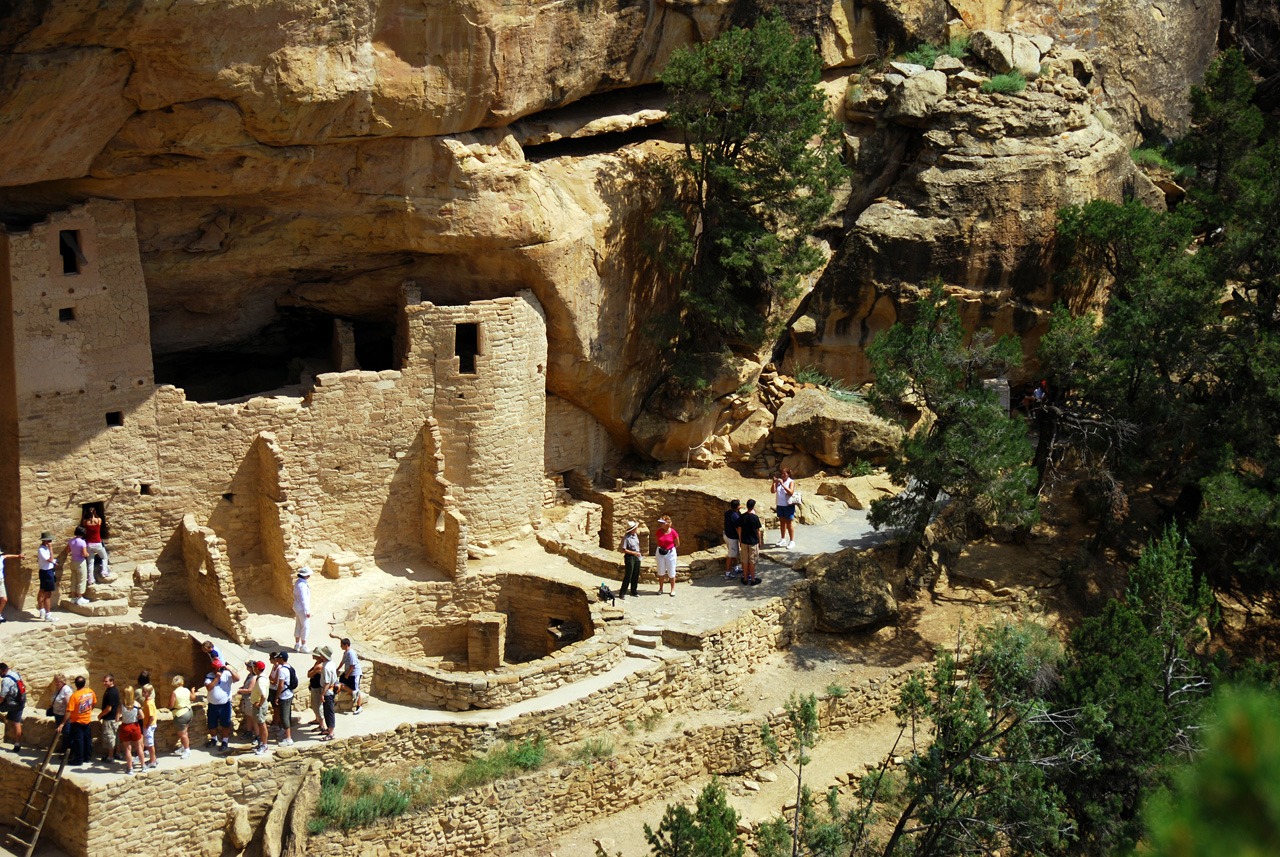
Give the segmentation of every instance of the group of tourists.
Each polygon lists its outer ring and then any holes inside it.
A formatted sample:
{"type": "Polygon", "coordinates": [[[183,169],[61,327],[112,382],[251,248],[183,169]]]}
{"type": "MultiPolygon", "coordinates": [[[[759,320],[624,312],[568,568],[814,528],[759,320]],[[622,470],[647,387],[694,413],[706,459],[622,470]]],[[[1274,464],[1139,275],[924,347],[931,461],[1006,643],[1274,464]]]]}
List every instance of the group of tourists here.
{"type": "MultiPolygon", "coordinates": [[[[745,586],[760,583],[757,567],[761,543],[765,537],[763,524],[755,511],[757,501],[749,499],[743,512],[739,499],[733,499],[724,515],[724,537],[727,548],[725,577],[730,580],[737,575],[745,586]]],[[[654,549],[659,595],[669,586],[668,595],[675,597],[677,552],[681,539],[669,515],[663,515],[657,520],[654,535],[654,549]]],[[[794,517],[802,498],[790,468],[783,468],[770,484],[776,500],[775,508],[780,524],[780,538],[775,547],[795,550],[794,517]]],[[[624,534],[619,548],[624,556],[624,576],[618,597],[637,596],[642,554],[639,537],[639,520],[626,521],[624,534]]]]}
{"type": "MultiPolygon", "coordinates": [[[[81,606],[90,604],[86,597],[88,586],[94,583],[105,583],[114,579],[110,571],[109,556],[103,541],[103,521],[97,508],[90,506],[66,547],[67,562],[71,573],[71,602],[81,606]]],[[[53,535],[46,531],[41,534],[40,545],[37,550],[38,593],[37,604],[39,619],[47,621],[55,621],[51,611],[53,594],[58,588],[58,561],[53,549],[53,535]]],[[[8,598],[3,565],[10,559],[26,559],[26,553],[2,553],[0,557],[0,623],[7,621],[3,614],[8,598]]]]}
{"type": "MultiPolygon", "coordinates": [[[[52,703],[45,713],[56,722],[56,732],[69,752],[68,763],[76,767],[93,761],[92,721],[95,707],[100,731],[100,760],[105,763],[123,760],[129,775],[159,766],[154,745],[159,707],[149,671],[142,671],[135,686],[117,687],[113,673],[104,675],[101,698],[90,688],[86,677],[56,673],[52,703]]],[[[225,661],[220,650],[208,640],[202,646],[211,661],[206,677],[208,738],[205,746],[213,752],[229,752],[234,699],[241,699],[240,735],[251,739],[255,754],[268,754],[271,731],[277,730],[277,746],[293,745],[293,703],[302,680],[285,651],[271,652],[268,664],[262,661],[246,661],[246,676],[239,688],[240,674],[225,661]]],[[[345,690],[353,695],[353,714],[359,714],[365,701],[360,687],[363,670],[349,638],[341,639],[341,656],[335,660],[330,646],[322,646],[310,653],[314,663],[305,675],[309,682],[312,721],[321,741],[333,741],[336,725],[336,694],[345,690]]],[[[17,670],[0,662],[0,709],[12,734],[14,752],[21,752],[27,689],[17,670]]],[[[168,705],[177,733],[176,755],[184,759],[191,754],[189,730],[193,715],[192,691],[180,674],[171,678],[168,705]]]]}

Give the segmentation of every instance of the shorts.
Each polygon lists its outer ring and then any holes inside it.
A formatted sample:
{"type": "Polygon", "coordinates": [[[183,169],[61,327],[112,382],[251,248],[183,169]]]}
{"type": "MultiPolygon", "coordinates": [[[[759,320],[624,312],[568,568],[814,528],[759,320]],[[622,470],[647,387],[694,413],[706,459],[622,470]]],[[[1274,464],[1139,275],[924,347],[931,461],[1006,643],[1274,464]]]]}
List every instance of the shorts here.
{"type": "Polygon", "coordinates": [[[742,559],[744,563],[749,564],[753,567],[758,563],[760,552],[760,547],[758,543],[753,545],[742,545],[742,559]]]}
{"type": "Polygon", "coordinates": [[[55,592],[57,587],[56,580],[56,571],[50,570],[39,570],[39,587],[41,591],[48,592],[55,592]]]}
{"type": "Polygon", "coordinates": [[[175,727],[179,730],[187,729],[193,718],[193,712],[190,708],[184,710],[180,713],[175,715],[173,720],[175,727]]]}
{"type": "Polygon", "coordinates": [[[791,505],[784,505],[782,506],[777,506],[776,511],[779,518],[783,520],[793,520],[795,513],[795,506],[791,505]]]}
{"type": "Polygon", "coordinates": [[[727,547],[727,554],[729,558],[738,558],[740,554],[739,540],[725,536],[725,543],[727,547]]]}
{"type": "Polygon", "coordinates": [[[657,554],[655,557],[656,561],[657,575],[660,579],[665,576],[674,581],[676,577],[677,555],[675,550],[671,550],[666,554],[657,554]]]}
{"type": "Polygon", "coordinates": [[[20,702],[16,701],[0,704],[0,714],[4,714],[9,722],[14,723],[21,724],[25,707],[25,702],[20,702]]]}
{"type": "Polygon", "coordinates": [[[108,720],[104,721],[100,720],[99,723],[101,734],[101,743],[104,754],[110,754],[116,745],[120,724],[118,720],[108,720]]]}
{"type": "Polygon", "coordinates": [[[136,723],[129,723],[120,725],[119,734],[120,742],[131,743],[142,739],[142,730],[140,724],[136,723]]]}
{"type": "Polygon", "coordinates": [[[223,728],[231,728],[231,703],[229,701],[221,704],[209,704],[207,714],[208,729],[211,732],[216,729],[223,728]]]}
{"type": "Polygon", "coordinates": [[[153,725],[145,727],[143,733],[143,742],[144,746],[149,748],[154,747],[155,739],[156,726],[154,723],[153,725]]]}
{"type": "Polygon", "coordinates": [[[348,676],[343,676],[339,678],[339,683],[344,686],[353,691],[357,690],[360,679],[360,674],[353,674],[348,676]]]}
{"type": "Polygon", "coordinates": [[[292,721],[292,710],[293,696],[276,702],[280,718],[280,724],[283,729],[287,730],[291,729],[292,721]]]}
{"type": "Polygon", "coordinates": [[[259,723],[265,723],[269,722],[271,718],[270,711],[270,704],[265,701],[255,707],[251,704],[248,710],[249,716],[259,723]]]}

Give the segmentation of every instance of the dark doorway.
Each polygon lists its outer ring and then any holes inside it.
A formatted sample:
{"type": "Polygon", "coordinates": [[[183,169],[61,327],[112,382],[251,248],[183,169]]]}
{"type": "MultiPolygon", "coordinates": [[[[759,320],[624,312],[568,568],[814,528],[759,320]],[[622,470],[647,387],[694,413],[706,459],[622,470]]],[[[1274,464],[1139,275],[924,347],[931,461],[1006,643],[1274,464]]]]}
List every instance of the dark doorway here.
{"type": "Polygon", "coordinates": [[[395,342],[396,326],[395,322],[377,322],[355,321],[353,325],[356,358],[362,371],[380,371],[388,369],[398,369],[395,351],[395,342]]]}
{"type": "Polygon", "coordinates": [[[476,370],[476,357],[479,353],[479,325],[475,323],[461,323],[456,325],[455,336],[455,354],[459,359],[459,372],[463,374],[474,374],[476,370]]]}
{"type": "Polygon", "coordinates": [[[88,518],[90,510],[95,510],[102,521],[100,532],[101,537],[105,540],[109,537],[109,529],[105,513],[105,507],[103,502],[99,501],[85,504],[82,504],[82,521],[88,518]]]}
{"type": "Polygon", "coordinates": [[[83,265],[86,261],[80,246],[78,230],[60,230],[59,235],[59,250],[62,261],[62,274],[67,275],[74,275],[80,273],[83,265]]]}

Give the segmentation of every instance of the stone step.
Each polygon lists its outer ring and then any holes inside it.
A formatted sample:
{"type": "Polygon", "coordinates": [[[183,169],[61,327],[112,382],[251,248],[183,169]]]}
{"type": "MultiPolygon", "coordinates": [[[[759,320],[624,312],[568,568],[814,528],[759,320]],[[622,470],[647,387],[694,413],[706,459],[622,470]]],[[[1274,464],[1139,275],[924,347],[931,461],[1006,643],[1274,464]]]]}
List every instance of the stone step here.
{"type": "Polygon", "coordinates": [[[131,578],[125,579],[116,574],[111,581],[89,585],[86,589],[85,595],[91,601],[101,601],[117,599],[122,599],[127,601],[132,584],[131,578]]]}
{"type": "Polygon", "coordinates": [[[625,650],[625,656],[648,660],[655,660],[657,656],[654,650],[642,648],[632,645],[628,645],[625,650]]]}
{"type": "Polygon", "coordinates": [[[661,627],[653,626],[637,626],[633,631],[633,636],[656,637],[661,638],[663,629],[661,627]]]}
{"type": "Polygon", "coordinates": [[[660,642],[660,638],[637,636],[633,634],[628,641],[630,646],[636,647],[640,647],[648,649],[656,649],[660,642]]]}
{"type": "Polygon", "coordinates": [[[127,600],[117,599],[93,601],[86,605],[80,605],[67,598],[60,603],[61,608],[85,617],[104,616],[119,616],[127,614],[129,609],[127,600]]]}
{"type": "Polygon", "coordinates": [[[609,622],[622,620],[625,616],[623,609],[615,607],[604,607],[601,611],[601,615],[604,621],[609,622]]]}

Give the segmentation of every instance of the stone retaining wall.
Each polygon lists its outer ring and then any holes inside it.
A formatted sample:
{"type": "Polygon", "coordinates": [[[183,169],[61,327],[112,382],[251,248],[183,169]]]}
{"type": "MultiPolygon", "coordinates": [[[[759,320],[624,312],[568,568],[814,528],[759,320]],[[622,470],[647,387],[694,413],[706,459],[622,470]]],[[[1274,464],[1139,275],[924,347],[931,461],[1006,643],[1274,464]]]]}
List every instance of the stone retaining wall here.
{"type": "MultiPolygon", "coordinates": [[[[545,841],[571,829],[662,795],[679,802],[674,787],[708,774],[735,775],[770,763],[760,739],[761,717],[732,716],[723,723],[702,726],[665,741],[645,740],[595,764],[575,762],[510,780],[500,781],[454,797],[431,810],[412,812],[357,831],[328,831],[311,839],[308,847],[316,853],[357,857],[372,853],[384,857],[414,854],[497,855],[545,841]]],[[[871,722],[890,711],[911,671],[901,667],[842,697],[826,697],[818,707],[824,733],[829,734],[871,722]]],[[[792,733],[784,709],[774,709],[765,718],[783,746],[792,733]]]]}
{"type": "Polygon", "coordinates": [[[371,662],[372,695],[394,702],[433,709],[499,708],[546,693],[558,686],[607,671],[621,661],[630,626],[624,623],[606,623],[594,595],[581,587],[531,575],[500,573],[470,576],[457,581],[424,583],[400,592],[393,601],[376,600],[349,611],[333,628],[334,636],[353,638],[363,658],[371,662]],[[493,670],[466,670],[468,618],[481,612],[496,612],[508,616],[507,648],[537,654],[537,647],[549,648],[548,626],[553,618],[579,624],[585,637],[525,663],[507,663],[493,670]],[[439,663],[439,658],[452,658],[462,665],[439,663]]]}
{"type": "MultiPolygon", "coordinates": [[[[624,555],[619,551],[596,547],[584,542],[578,542],[563,538],[553,531],[544,528],[537,533],[538,542],[547,551],[564,557],[576,566],[595,575],[613,580],[621,581],[624,576],[624,555]]],[[[723,573],[726,548],[722,545],[715,548],[683,555],[677,552],[677,581],[681,582],[715,576],[723,573]]],[[[642,556],[640,578],[641,582],[657,584],[656,558],[652,556],[642,556]]]]}

